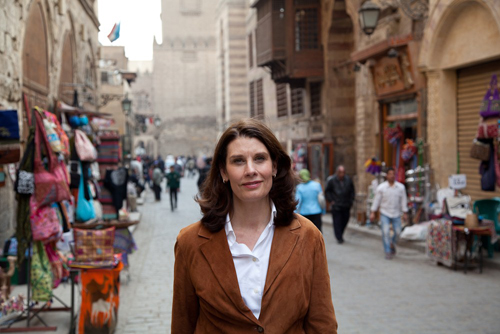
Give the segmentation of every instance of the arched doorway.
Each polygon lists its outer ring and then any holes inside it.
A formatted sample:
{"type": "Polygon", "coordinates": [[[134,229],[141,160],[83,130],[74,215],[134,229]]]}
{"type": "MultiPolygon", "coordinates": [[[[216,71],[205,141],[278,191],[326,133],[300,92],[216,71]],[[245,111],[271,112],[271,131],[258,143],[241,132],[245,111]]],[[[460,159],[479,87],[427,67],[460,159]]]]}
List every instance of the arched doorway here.
{"type": "Polygon", "coordinates": [[[26,22],[26,28],[23,46],[23,92],[28,99],[29,107],[38,106],[44,108],[48,108],[49,81],[49,66],[48,35],[46,27],[46,21],[43,6],[40,0],[35,0],[31,5],[26,22]]]}
{"type": "Polygon", "coordinates": [[[331,25],[329,30],[327,50],[326,56],[328,65],[326,70],[327,78],[327,90],[328,121],[333,142],[334,158],[334,167],[344,165],[347,173],[351,175],[356,174],[355,143],[355,77],[352,65],[350,61],[350,57],[354,47],[354,30],[351,18],[346,11],[346,4],[345,0],[336,0],[333,5],[333,10],[331,16],[331,25]]]}

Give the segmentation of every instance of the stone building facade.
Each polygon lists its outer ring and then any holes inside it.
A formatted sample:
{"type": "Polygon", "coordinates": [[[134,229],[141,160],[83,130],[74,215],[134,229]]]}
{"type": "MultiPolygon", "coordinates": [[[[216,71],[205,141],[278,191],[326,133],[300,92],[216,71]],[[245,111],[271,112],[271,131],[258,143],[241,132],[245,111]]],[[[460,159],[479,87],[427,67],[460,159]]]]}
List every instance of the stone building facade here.
{"type": "Polygon", "coordinates": [[[217,0],[200,1],[196,0],[184,0],[174,1],[162,0],[162,21],[163,41],[161,45],[155,41],[153,48],[153,81],[154,109],[161,119],[159,142],[159,152],[163,157],[167,154],[180,155],[209,155],[213,150],[217,134],[216,119],[215,75],[216,61],[215,36],[216,32],[214,19],[216,10],[217,0]]]}
{"type": "MultiPolygon", "coordinates": [[[[82,106],[96,110],[97,93],[96,68],[98,57],[98,30],[99,24],[96,14],[96,3],[92,0],[52,0],[48,1],[34,0],[2,0],[0,4],[0,76],[0,104],[2,108],[17,109],[23,136],[26,140],[28,131],[26,115],[23,99],[23,93],[30,108],[36,105],[53,110],[56,101],[60,100],[72,103],[75,88],[78,92],[82,106]]],[[[5,187],[0,188],[0,245],[6,238],[11,236],[15,228],[15,209],[16,205],[11,179],[7,175],[5,187]]]]}

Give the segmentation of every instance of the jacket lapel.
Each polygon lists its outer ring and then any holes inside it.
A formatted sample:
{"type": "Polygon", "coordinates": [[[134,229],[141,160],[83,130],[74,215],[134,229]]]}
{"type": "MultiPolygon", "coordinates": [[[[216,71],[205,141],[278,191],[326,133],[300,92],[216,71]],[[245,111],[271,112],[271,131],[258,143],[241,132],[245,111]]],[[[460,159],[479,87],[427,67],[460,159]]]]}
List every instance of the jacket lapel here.
{"type": "Polygon", "coordinates": [[[210,232],[206,228],[202,226],[199,232],[199,237],[210,239],[201,245],[200,249],[210,266],[217,280],[229,298],[234,304],[236,308],[250,320],[255,323],[259,323],[258,321],[250,310],[245,304],[241,295],[239,288],[236,272],[224,229],[221,230],[215,233],[210,232]]]}
{"type": "Polygon", "coordinates": [[[263,296],[264,297],[273,283],[284,267],[289,259],[296,245],[299,238],[299,235],[293,232],[301,226],[298,219],[294,219],[292,223],[288,226],[280,226],[275,228],[274,236],[270,255],[269,264],[263,296]]]}

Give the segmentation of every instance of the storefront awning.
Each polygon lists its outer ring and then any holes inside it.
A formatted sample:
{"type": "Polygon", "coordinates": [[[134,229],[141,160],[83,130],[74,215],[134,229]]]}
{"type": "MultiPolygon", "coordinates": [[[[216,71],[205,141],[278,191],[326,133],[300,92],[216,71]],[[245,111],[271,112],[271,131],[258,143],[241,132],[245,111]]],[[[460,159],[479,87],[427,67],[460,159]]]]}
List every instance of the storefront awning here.
{"type": "Polygon", "coordinates": [[[362,50],[356,51],[351,54],[351,60],[354,62],[359,62],[363,63],[370,58],[378,57],[386,53],[391,48],[393,48],[407,45],[411,41],[413,40],[413,34],[409,34],[405,36],[392,37],[371,46],[362,50]]]}
{"type": "Polygon", "coordinates": [[[112,115],[108,113],[105,113],[94,111],[85,110],[80,108],[71,106],[61,101],[57,101],[57,109],[61,112],[63,112],[69,114],[85,115],[89,116],[98,117],[111,117],[112,115]]]}

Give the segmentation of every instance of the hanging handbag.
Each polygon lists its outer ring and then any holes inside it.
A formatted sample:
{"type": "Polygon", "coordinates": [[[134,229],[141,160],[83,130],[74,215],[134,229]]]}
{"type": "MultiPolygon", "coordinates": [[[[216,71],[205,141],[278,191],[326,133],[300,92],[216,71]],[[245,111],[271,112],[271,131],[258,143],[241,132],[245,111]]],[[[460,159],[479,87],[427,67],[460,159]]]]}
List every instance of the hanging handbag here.
{"type": "Polygon", "coordinates": [[[70,199],[70,193],[67,178],[67,173],[61,164],[58,162],[56,157],[49,146],[41,116],[38,111],[35,111],[36,122],[35,139],[35,152],[34,167],[35,189],[35,196],[38,206],[41,207],[52,203],[70,199]],[[48,170],[46,170],[41,158],[41,150],[42,142],[48,157],[48,170]]]}
{"type": "Polygon", "coordinates": [[[80,130],[75,130],[75,148],[78,155],[81,161],[95,161],[97,158],[97,150],[84,132],[80,130]]]}
{"type": "Polygon", "coordinates": [[[53,287],[54,289],[57,288],[63,279],[69,276],[69,272],[64,266],[63,262],[60,256],[52,243],[47,243],[49,244],[45,244],[45,249],[49,262],[52,275],[53,287]]]}
{"type": "Polygon", "coordinates": [[[495,166],[496,162],[495,158],[496,154],[491,149],[490,155],[489,162],[482,162],[480,167],[481,173],[481,190],[486,191],[495,191],[496,177],[496,170],[495,166]]]}
{"type": "Polygon", "coordinates": [[[62,233],[62,229],[55,208],[51,205],[39,207],[33,195],[30,199],[30,218],[32,234],[32,239],[36,241],[42,241],[46,242],[56,238],[62,233]]]}
{"type": "Polygon", "coordinates": [[[84,181],[83,172],[80,176],[80,184],[78,192],[78,197],[76,209],[76,220],[78,221],[85,222],[92,219],[96,218],[95,210],[93,204],[93,199],[87,200],[85,197],[85,186],[88,190],[88,184],[84,181]]]}
{"type": "Polygon", "coordinates": [[[34,130],[35,129],[31,128],[27,146],[17,172],[16,179],[14,185],[14,190],[19,194],[29,195],[33,194],[35,189],[34,180],[33,168],[34,150],[34,130]]]}
{"type": "Polygon", "coordinates": [[[31,298],[33,301],[44,302],[49,301],[52,297],[52,288],[53,284],[52,279],[52,275],[50,267],[50,263],[44,248],[41,242],[35,242],[33,245],[32,259],[31,264],[31,280],[32,294],[31,298]]]}
{"type": "Polygon", "coordinates": [[[490,157],[490,144],[488,143],[484,143],[474,138],[471,148],[470,152],[470,156],[471,158],[480,160],[484,161],[488,161],[490,157]]]}
{"type": "Polygon", "coordinates": [[[63,129],[57,118],[53,113],[44,110],[44,114],[48,120],[50,120],[54,125],[54,129],[58,136],[60,140],[61,146],[61,153],[62,153],[67,157],[69,157],[70,153],[70,148],[69,139],[66,133],[63,129]]]}
{"type": "Polygon", "coordinates": [[[0,164],[18,163],[21,157],[20,154],[21,150],[19,142],[19,130],[18,117],[17,110],[2,110],[0,113],[0,164]]]}
{"type": "Polygon", "coordinates": [[[497,85],[497,75],[493,73],[490,83],[489,88],[487,92],[484,97],[480,107],[480,115],[485,118],[492,117],[500,117],[500,96],[497,85]]]}
{"type": "Polygon", "coordinates": [[[75,228],[73,229],[75,246],[75,259],[77,263],[98,264],[112,264],[114,260],[114,247],[115,227],[110,227],[110,228],[98,230],[81,229],[75,228]]]}

